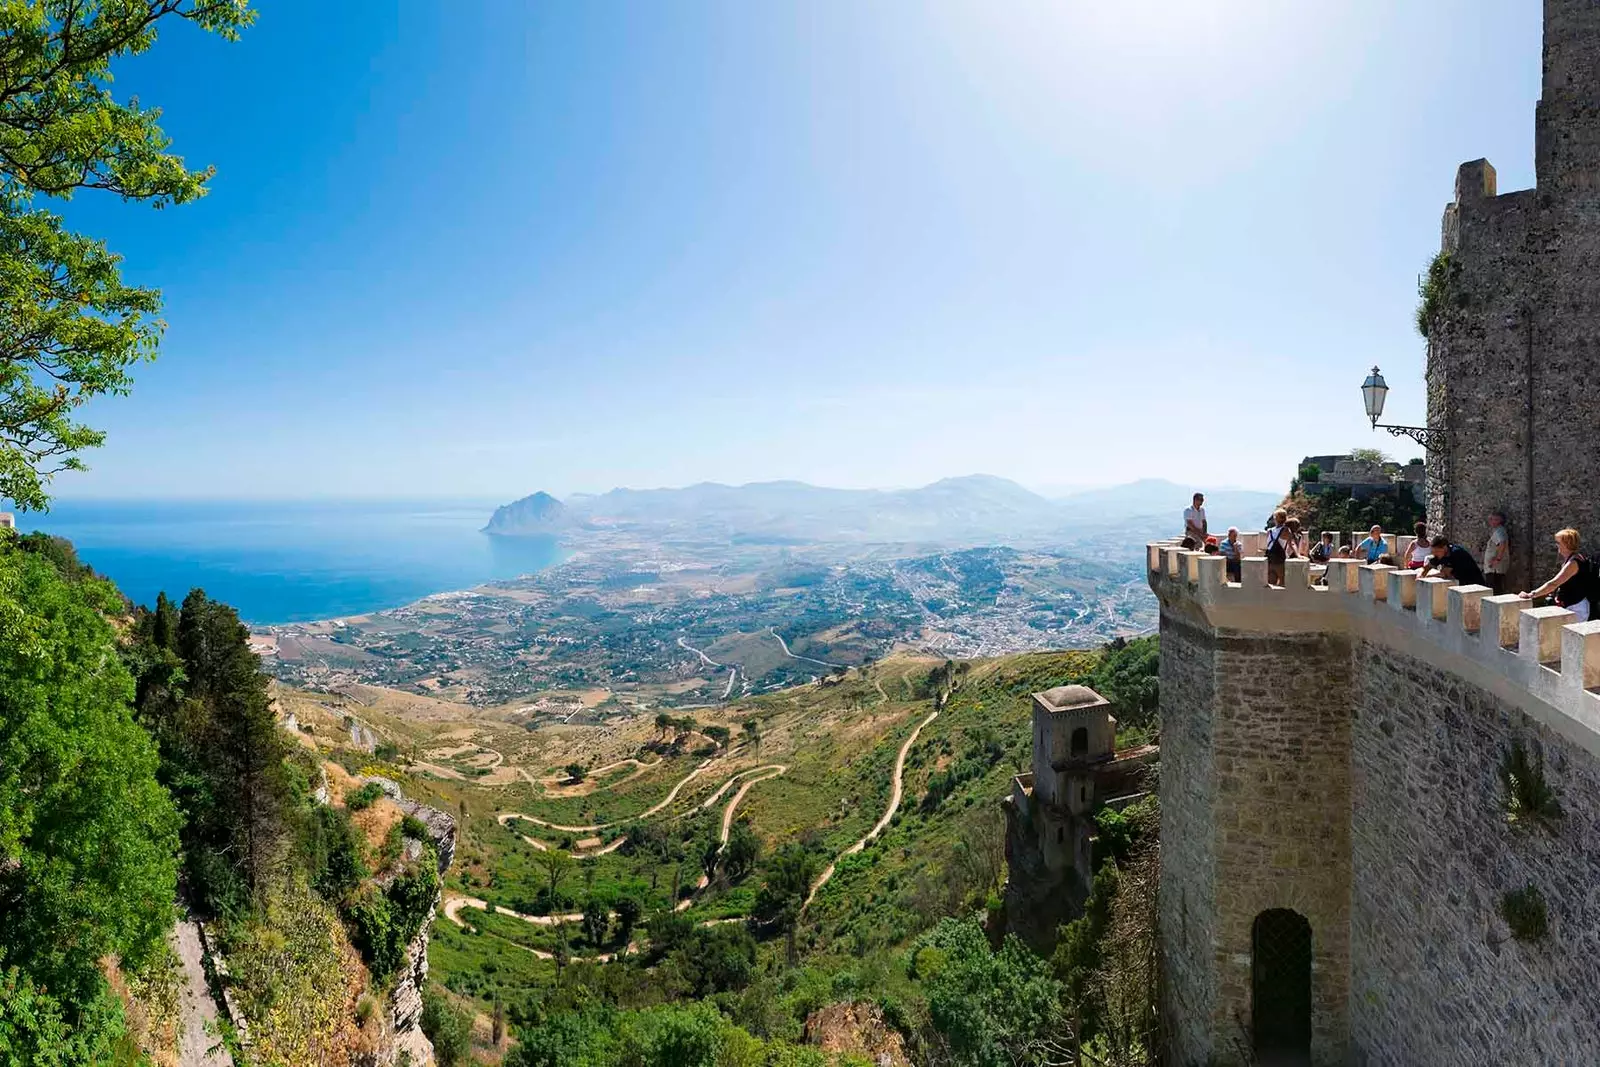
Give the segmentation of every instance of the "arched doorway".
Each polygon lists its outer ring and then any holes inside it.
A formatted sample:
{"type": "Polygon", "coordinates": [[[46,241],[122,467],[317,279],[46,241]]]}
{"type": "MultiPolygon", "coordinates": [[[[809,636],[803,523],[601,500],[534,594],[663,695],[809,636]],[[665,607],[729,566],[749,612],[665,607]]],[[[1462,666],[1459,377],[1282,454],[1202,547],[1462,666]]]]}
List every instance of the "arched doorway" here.
{"type": "Polygon", "coordinates": [[[1274,1062],[1301,1062],[1309,1055],[1311,1036],[1311,979],[1312,937],[1310,924],[1305,917],[1289,909],[1271,909],[1258,914],[1252,928],[1252,1018],[1256,1052],[1275,1056],[1274,1062]]]}

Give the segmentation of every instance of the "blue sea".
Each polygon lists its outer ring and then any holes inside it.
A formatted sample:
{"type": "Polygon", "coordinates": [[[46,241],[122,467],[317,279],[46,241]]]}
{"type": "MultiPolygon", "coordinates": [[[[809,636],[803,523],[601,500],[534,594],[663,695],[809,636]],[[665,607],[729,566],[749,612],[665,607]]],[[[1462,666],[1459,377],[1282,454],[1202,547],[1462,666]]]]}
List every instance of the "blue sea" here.
{"type": "Polygon", "coordinates": [[[327,619],[396,607],[433,593],[468,588],[492,579],[517,577],[544,569],[564,557],[560,547],[550,538],[493,538],[480,532],[493,510],[493,503],[429,504],[383,502],[250,503],[57,501],[48,514],[17,515],[20,530],[40,530],[72,540],[82,560],[117,583],[125,594],[140,603],[151,604],[160,590],[178,600],[194,586],[235,607],[245,621],[258,625],[327,619]]]}

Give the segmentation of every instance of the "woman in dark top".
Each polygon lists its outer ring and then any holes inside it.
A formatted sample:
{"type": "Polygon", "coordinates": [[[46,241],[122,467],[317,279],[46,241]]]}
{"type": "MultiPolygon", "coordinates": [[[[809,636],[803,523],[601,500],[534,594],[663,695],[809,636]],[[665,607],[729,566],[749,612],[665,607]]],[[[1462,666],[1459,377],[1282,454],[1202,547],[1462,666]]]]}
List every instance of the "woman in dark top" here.
{"type": "Polygon", "coordinates": [[[1517,594],[1524,599],[1539,598],[1553,593],[1557,605],[1574,612],[1579,621],[1587,621],[1591,615],[1589,591],[1579,577],[1586,559],[1579,552],[1580,538],[1577,529],[1565,528],[1554,535],[1561,561],[1561,565],[1555,576],[1534,590],[1517,594]]]}

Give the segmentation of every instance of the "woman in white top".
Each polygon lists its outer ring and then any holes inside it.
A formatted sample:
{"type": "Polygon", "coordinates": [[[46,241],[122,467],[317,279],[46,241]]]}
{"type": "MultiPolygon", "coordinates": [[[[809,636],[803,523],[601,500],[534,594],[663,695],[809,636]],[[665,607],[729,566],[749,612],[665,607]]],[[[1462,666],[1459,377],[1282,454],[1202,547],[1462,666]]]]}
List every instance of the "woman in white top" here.
{"type": "Polygon", "coordinates": [[[1408,569],[1418,569],[1424,566],[1431,557],[1431,540],[1427,532],[1426,523],[1419,522],[1414,526],[1415,540],[1410,550],[1407,562],[1408,569]]]}

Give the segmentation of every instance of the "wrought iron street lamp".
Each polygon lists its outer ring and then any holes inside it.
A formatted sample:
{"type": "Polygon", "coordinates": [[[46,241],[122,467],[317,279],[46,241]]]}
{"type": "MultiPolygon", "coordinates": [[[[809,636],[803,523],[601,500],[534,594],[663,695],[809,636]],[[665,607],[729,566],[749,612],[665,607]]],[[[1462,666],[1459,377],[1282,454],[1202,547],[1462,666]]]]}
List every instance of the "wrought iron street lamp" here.
{"type": "Polygon", "coordinates": [[[1445,441],[1443,432],[1435,428],[1381,424],[1378,421],[1382,414],[1386,398],[1388,387],[1377,366],[1373,366],[1371,374],[1364,380],[1361,387],[1365,409],[1374,429],[1384,429],[1396,436],[1410,437],[1429,452],[1437,453],[1443,451],[1445,441]]]}

